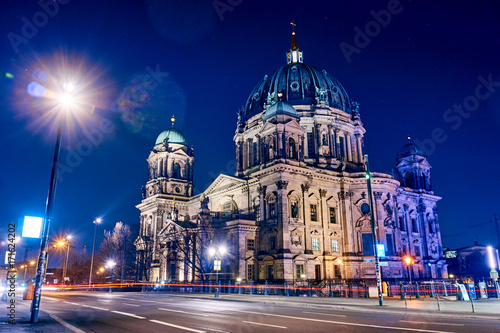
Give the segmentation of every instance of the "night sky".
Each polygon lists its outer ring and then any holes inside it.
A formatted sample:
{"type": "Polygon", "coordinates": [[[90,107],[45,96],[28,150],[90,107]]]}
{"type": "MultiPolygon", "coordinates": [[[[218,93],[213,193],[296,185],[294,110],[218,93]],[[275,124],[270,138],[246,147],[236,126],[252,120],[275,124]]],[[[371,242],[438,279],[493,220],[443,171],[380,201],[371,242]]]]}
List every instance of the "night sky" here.
{"type": "MultiPolygon", "coordinates": [[[[159,133],[171,126],[169,119],[175,113],[176,127],[184,132],[195,151],[195,187],[198,194],[220,173],[234,174],[234,141],[238,107],[244,105],[252,89],[263,77],[286,63],[286,51],[290,48],[291,20],[295,20],[298,46],[303,50],[305,63],[327,71],[340,81],[352,99],[360,103],[361,118],[366,129],[365,152],[369,154],[372,171],[387,172],[394,167],[397,152],[406,142],[407,135],[424,144],[433,168],[431,173],[435,194],[443,198],[438,204],[443,246],[453,248],[471,245],[476,240],[483,244],[497,244],[492,221],[495,213],[500,215],[499,191],[500,97],[500,3],[496,1],[276,1],[235,0],[205,1],[138,0],[102,1],[60,0],[57,11],[52,3],[46,16],[37,1],[2,1],[0,5],[0,131],[1,135],[0,150],[0,235],[6,234],[6,225],[25,215],[43,216],[55,143],[55,118],[46,98],[30,96],[26,87],[33,80],[49,86],[64,78],[61,68],[78,81],[79,96],[85,99],[77,118],[65,124],[61,154],[62,172],[58,184],[50,234],[52,238],[68,233],[75,234],[75,249],[91,248],[94,229],[92,221],[101,215],[105,223],[99,230],[98,239],[119,220],[138,228],[139,212],[134,206],[141,201],[141,187],[147,180],[147,157],[159,133]],[[35,31],[23,27],[36,21],[35,31]],[[359,31],[369,34],[363,40],[359,31]]],[[[33,257],[39,242],[31,242],[33,257]]]]}

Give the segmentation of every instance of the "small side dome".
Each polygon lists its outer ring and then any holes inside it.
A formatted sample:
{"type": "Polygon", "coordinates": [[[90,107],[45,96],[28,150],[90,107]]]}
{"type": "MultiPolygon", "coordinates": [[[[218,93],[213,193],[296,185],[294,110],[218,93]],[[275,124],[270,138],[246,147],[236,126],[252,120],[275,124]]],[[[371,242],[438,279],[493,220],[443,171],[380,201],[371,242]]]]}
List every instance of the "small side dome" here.
{"type": "Polygon", "coordinates": [[[272,117],[276,115],[287,115],[292,117],[296,117],[298,118],[299,116],[297,112],[293,106],[287,103],[280,101],[279,101],[268,108],[264,115],[263,120],[265,121],[272,117]]]}
{"type": "Polygon", "coordinates": [[[175,128],[171,128],[167,130],[166,130],[159,134],[159,136],[157,137],[155,145],[162,144],[165,140],[167,143],[171,143],[180,144],[186,146],[188,146],[188,142],[183,133],[179,130],[175,128]]]}
{"type": "Polygon", "coordinates": [[[412,143],[408,143],[402,147],[399,151],[397,157],[398,161],[405,157],[411,156],[414,155],[418,155],[424,157],[426,157],[425,153],[418,147],[414,144],[412,143]]]}

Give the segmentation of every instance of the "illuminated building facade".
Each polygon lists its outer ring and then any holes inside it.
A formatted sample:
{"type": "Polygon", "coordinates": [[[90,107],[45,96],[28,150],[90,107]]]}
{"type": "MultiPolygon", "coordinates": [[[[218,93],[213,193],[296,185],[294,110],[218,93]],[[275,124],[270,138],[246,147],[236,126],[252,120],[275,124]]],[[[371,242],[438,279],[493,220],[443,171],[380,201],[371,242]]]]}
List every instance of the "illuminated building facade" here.
{"type": "MultiPolygon", "coordinates": [[[[345,89],[333,76],[303,62],[303,52],[297,46],[294,32],[291,49],[287,53],[287,63],[256,85],[243,108],[238,113],[237,127],[234,137],[237,167],[235,176],[219,175],[203,193],[192,196],[193,155],[183,134],[174,127],[160,134],[148,159],[150,177],[143,191],[143,200],[137,207],[141,212],[140,235],[136,241],[141,280],[190,281],[200,279],[195,273],[197,263],[207,272],[211,272],[210,259],[204,255],[209,244],[224,243],[228,250],[223,262],[221,276],[225,279],[241,278],[245,282],[347,280],[375,280],[370,215],[362,212],[361,205],[368,202],[363,160],[363,143],[365,131],[361,119],[358,104],[350,99],[345,89]],[[211,237],[196,239],[193,235],[208,226],[213,233],[211,237]],[[179,251],[180,247],[187,247],[190,251],[179,251]],[[176,244],[181,234],[181,244],[176,244]]],[[[412,278],[447,278],[447,269],[443,255],[436,204],[441,199],[432,192],[429,164],[425,155],[417,146],[409,142],[398,153],[395,167],[391,174],[371,173],[377,239],[384,247],[382,274],[384,280],[408,279],[408,270],[402,258],[409,255],[414,259],[412,278]]]]}

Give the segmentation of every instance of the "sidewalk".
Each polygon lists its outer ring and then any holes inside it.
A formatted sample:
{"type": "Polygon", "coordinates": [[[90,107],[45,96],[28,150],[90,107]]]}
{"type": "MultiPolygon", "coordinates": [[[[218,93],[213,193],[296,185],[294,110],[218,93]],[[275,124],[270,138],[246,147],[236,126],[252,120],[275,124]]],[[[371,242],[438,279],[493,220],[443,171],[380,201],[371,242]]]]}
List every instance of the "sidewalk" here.
{"type": "MultiPolygon", "coordinates": [[[[472,312],[472,306],[470,301],[461,301],[439,298],[440,310],[439,312],[436,298],[407,299],[407,308],[405,308],[405,301],[395,297],[384,297],[383,306],[379,306],[378,298],[339,298],[317,297],[295,297],[275,296],[228,294],[220,294],[220,298],[215,298],[213,294],[171,293],[158,293],[159,296],[164,295],[202,299],[213,299],[221,301],[233,301],[258,303],[281,306],[290,306],[314,308],[356,310],[372,312],[388,312],[406,314],[417,314],[428,316],[439,317],[482,318],[487,319],[500,320],[500,299],[482,299],[474,300],[475,313],[472,312]]],[[[144,293],[154,295],[157,293],[144,293]]]]}
{"type": "Polygon", "coordinates": [[[57,333],[62,332],[72,332],[60,324],[47,313],[43,311],[39,311],[38,323],[34,324],[30,323],[30,312],[31,300],[23,300],[21,296],[16,296],[15,301],[15,313],[16,317],[15,324],[9,324],[9,317],[7,317],[7,306],[11,303],[0,301],[0,331],[3,333],[20,333],[25,332],[40,333],[53,332],[57,333]]]}

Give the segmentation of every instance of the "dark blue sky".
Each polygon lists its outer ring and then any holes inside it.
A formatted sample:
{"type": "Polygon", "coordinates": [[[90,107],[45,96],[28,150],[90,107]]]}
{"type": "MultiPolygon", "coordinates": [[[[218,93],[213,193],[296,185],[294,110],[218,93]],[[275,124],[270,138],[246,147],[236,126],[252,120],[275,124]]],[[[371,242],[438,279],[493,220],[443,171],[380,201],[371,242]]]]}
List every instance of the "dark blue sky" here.
{"type": "Polygon", "coordinates": [[[221,172],[232,174],[234,157],[233,137],[239,108],[259,81],[286,62],[285,54],[290,46],[291,20],[295,20],[298,44],[304,53],[304,62],[329,72],[341,82],[352,99],[360,103],[361,118],[366,129],[365,152],[369,154],[372,171],[386,172],[394,166],[396,154],[408,135],[421,142],[429,142],[435,131],[440,133],[429,156],[435,193],[443,197],[439,209],[443,246],[455,248],[468,245],[478,238],[481,243],[496,243],[493,224],[475,228],[469,226],[492,220],[494,213],[500,214],[499,194],[500,88],[499,53],[500,3],[492,1],[389,1],[159,1],[101,1],[61,0],[57,14],[43,16],[38,1],[1,2],[0,7],[1,47],[0,108],[1,158],[0,169],[0,233],[4,235],[6,224],[25,215],[43,215],[54,147],[53,121],[41,107],[40,100],[27,94],[26,87],[43,69],[52,80],[58,67],[80,67],[92,105],[97,108],[81,125],[64,132],[61,162],[68,167],[58,184],[51,235],[75,233],[77,246],[92,245],[93,219],[102,216],[109,231],[118,220],[133,226],[139,221],[139,212],[135,207],[141,200],[141,186],[148,180],[146,159],[159,133],[170,126],[169,119],[173,113],[178,119],[176,126],[184,132],[195,150],[195,186],[200,192],[221,172]],[[392,12],[382,25],[374,24],[376,13],[389,8],[392,12]],[[369,28],[369,40],[356,40],[356,27],[363,31],[369,28]],[[356,52],[345,57],[340,44],[357,46],[356,52]],[[23,30],[26,21],[40,25],[35,32],[23,30]],[[94,133],[94,143],[85,147],[87,140],[84,132],[94,133]],[[488,88],[476,88],[485,80],[493,81],[488,88]],[[455,103],[465,111],[453,112],[455,103]]]}

